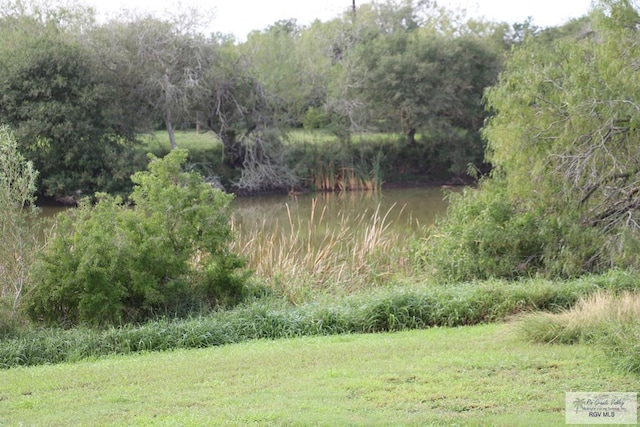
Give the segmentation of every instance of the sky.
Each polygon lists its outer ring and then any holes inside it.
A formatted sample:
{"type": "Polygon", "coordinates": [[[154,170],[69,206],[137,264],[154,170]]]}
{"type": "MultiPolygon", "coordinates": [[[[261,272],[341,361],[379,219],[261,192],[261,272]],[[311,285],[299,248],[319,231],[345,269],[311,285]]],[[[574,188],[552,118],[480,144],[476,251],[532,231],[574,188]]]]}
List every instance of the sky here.
{"type": "MultiPolygon", "coordinates": [[[[326,21],[338,16],[352,6],[352,0],[182,0],[182,7],[194,6],[201,10],[210,10],[213,15],[212,28],[216,31],[233,34],[240,40],[246,39],[246,35],[253,30],[262,30],[279,20],[295,18],[299,24],[308,24],[317,19],[326,21]]],[[[450,8],[465,8],[468,16],[477,17],[482,16],[490,21],[522,22],[529,16],[533,18],[533,23],[539,26],[550,26],[559,25],[571,19],[585,15],[589,10],[592,0],[438,0],[438,5],[450,8]]],[[[88,4],[95,7],[99,13],[112,14],[123,9],[131,9],[141,11],[169,11],[176,8],[176,0],[83,0],[88,4]]],[[[369,0],[356,0],[356,5],[364,4],[369,0]]]]}

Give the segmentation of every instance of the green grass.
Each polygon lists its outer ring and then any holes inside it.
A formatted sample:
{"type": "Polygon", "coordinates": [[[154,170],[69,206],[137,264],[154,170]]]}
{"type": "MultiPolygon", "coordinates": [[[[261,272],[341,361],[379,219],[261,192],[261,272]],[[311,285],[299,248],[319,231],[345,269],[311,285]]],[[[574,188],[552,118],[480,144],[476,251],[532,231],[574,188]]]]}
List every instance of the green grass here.
{"type": "MultiPolygon", "coordinates": [[[[307,144],[313,144],[340,143],[339,138],[334,134],[325,130],[304,130],[296,129],[288,132],[288,143],[307,144]]],[[[396,143],[406,137],[403,134],[395,133],[369,132],[353,133],[351,143],[357,144],[370,142],[373,141],[386,141],[396,143]]]]}
{"type": "MultiPolygon", "coordinates": [[[[220,143],[216,135],[211,131],[202,130],[199,134],[192,130],[179,130],[175,132],[177,144],[181,148],[198,149],[220,143]]],[[[286,142],[290,144],[308,144],[312,145],[317,144],[321,145],[329,143],[339,143],[338,138],[329,132],[321,130],[308,131],[306,130],[293,130],[288,132],[286,142]]],[[[404,137],[400,134],[378,133],[363,133],[359,134],[354,134],[352,143],[365,143],[373,141],[381,141],[396,142],[404,137]]],[[[155,149],[170,150],[170,144],[167,132],[163,129],[144,136],[144,140],[148,147],[155,149]]]]}
{"type": "Polygon", "coordinates": [[[424,284],[373,289],[336,300],[329,296],[295,306],[274,298],[266,298],[231,310],[186,320],[160,320],[137,326],[131,325],[103,330],[80,328],[68,330],[45,329],[19,332],[14,336],[3,339],[0,346],[0,367],[4,368],[79,360],[113,354],[127,354],[146,351],[164,351],[182,348],[202,348],[265,338],[273,339],[306,336],[407,330],[439,326],[457,326],[500,321],[522,312],[536,310],[556,311],[570,307],[582,297],[601,289],[633,289],[638,287],[637,275],[623,272],[612,272],[606,275],[587,277],[563,283],[541,280],[531,280],[519,282],[492,281],[445,286],[431,286],[424,284]]]}
{"type": "Polygon", "coordinates": [[[585,345],[559,346],[529,344],[515,339],[506,325],[484,325],[474,327],[446,328],[390,333],[258,341],[209,349],[115,357],[94,361],[0,371],[0,417],[3,425],[57,426],[78,425],[331,425],[458,425],[535,426],[564,424],[564,391],[636,391],[640,384],[637,378],[614,372],[603,366],[591,347],[585,345]]]}
{"type": "MultiPolygon", "coordinates": [[[[176,131],[175,136],[179,148],[184,148],[189,150],[198,152],[209,149],[219,148],[221,144],[218,138],[211,131],[198,133],[191,130],[185,131],[176,131]]],[[[171,147],[168,135],[166,131],[156,131],[149,135],[144,135],[143,140],[148,150],[154,153],[165,153],[170,151],[171,147]]]]}

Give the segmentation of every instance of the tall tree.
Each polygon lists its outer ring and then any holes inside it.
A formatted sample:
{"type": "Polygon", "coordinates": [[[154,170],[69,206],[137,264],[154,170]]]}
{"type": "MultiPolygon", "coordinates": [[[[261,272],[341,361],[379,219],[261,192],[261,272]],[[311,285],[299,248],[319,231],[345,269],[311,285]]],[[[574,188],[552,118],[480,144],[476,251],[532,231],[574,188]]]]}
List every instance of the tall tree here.
{"type": "MultiPolygon", "coordinates": [[[[416,135],[421,131],[432,144],[433,155],[439,157],[458,173],[464,173],[469,162],[479,163],[482,159],[483,146],[478,132],[483,123],[485,116],[482,100],[484,89],[494,83],[500,66],[499,55],[500,47],[487,38],[478,36],[462,26],[455,31],[451,28],[452,20],[441,10],[430,4],[403,2],[400,8],[382,4],[368,11],[371,24],[378,31],[361,32],[360,40],[354,50],[358,60],[354,80],[359,82],[358,96],[366,105],[373,123],[387,131],[400,131],[406,135],[409,145],[416,145],[416,135]]],[[[366,15],[360,13],[359,25],[363,25],[366,15]]]]}
{"type": "Polygon", "coordinates": [[[136,106],[141,127],[148,125],[149,119],[155,116],[163,121],[173,149],[177,147],[174,128],[176,122],[192,120],[190,109],[190,100],[193,91],[197,90],[206,68],[207,57],[209,53],[206,41],[194,28],[180,26],[176,23],[149,16],[144,16],[125,21],[112,21],[99,28],[94,35],[92,42],[107,73],[111,78],[115,87],[136,106]]]}
{"type": "Polygon", "coordinates": [[[216,39],[214,48],[201,83],[193,99],[194,111],[206,120],[207,125],[218,137],[224,146],[224,159],[228,166],[241,172],[241,178],[235,183],[239,189],[251,192],[269,189],[285,189],[295,185],[297,179],[284,163],[281,122],[278,110],[281,106],[277,100],[251,72],[250,57],[244,56],[228,39],[216,39]]]}
{"type": "Polygon", "coordinates": [[[10,16],[2,19],[12,24],[1,27],[7,41],[0,51],[0,67],[3,77],[0,81],[0,119],[15,128],[15,135],[21,150],[40,172],[40,192],[53,197],[74,195],[78,192],[90,194],[97,190],[121,191],[135,167],[129,152],[131,145],[123,143],[128,136],[121,133],[120,125],[104,112],[119,101],[91,65],[91,54],[78,40],[78,33],[53,18],[44,22],[30,16],[10,16]]]}
{"type": "Polygon", "coordinates": [[[488,145],[488,159],[494,166],[491,177],[484,180],[478,191],[470,191],[453,204],[450,220],[445,220],[427,248],[441,261],[433,268],[448,272],[459,279],[469,280],[469,275],[460,277],[460,271],[478,277],[542,274],[568,276],[600,271],[611,266],[640,269],[640,147],[638,143],[640,128],[640,81],[638,77],[640,50],[640,13],[629,0],[602,0],[590,15],[590,24],[577,34],[572,31],[558,37],[530,37],[514,50],[496,86],[487,91],[488,106],[494,111],[484,130],[488,145]]]}
{"type": "Polygon", "coordinates": [[[327,72],[320,69],[321,64],[314,63],[318,57],[317,46],[311,43],[308,37],[304,37],[304,30],[293,20],[277,21],[265,30],[252,32],[245,43],[239,47],[244,55],[251,72],[263,85],[266,91],[273,97],[274,113],[278,115],[277,120],[282,121],[284,125],[296,127],[302,124],[306,111],[311,107],[316,107],[322,103],[324,99],[326,83],[325,76],[327,72]]]}
{"type": "Polygon", "coordinates": [[[583,213],[583,223],[614,230],[618,225],[640,231],[638,212],[640,201],[637,194],[640,186],[640,151],[636,142],[640,107],[636,101],[640,96],[640,85],[637,78],[637,67],[640,15],[629,1],[602,1],[599,10],[592,15],[593,28],[582,34],[558,39],[551,44],[531,40],[513,56],[497,87],[489,91],[488,100],[498,114],[491,119],[485,133],[490,143],[490,159],[509,174],[511,186],[514,190],[536,186],[537,190],[548,189],[546,195],[569,205],[583,213]]]}

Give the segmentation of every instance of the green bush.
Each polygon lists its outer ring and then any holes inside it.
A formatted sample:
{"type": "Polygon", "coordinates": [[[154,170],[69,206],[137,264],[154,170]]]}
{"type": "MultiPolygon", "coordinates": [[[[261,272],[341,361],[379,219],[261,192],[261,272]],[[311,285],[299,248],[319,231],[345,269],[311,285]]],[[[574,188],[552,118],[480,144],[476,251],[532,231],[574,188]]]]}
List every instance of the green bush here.
{"type": "Polygon", "coordinates": [[[322,129],[327,127],[330,125],[331,119],[330,115],[322,109],[313,107],[309,107],[306,112],[303,119],[303,128],[306,130],[322,129]]]}
{"type": "Polygon", "coordinates": [[[0,234],[1,238],[0,251],[0,335],[9,331],[22,321],[19,310],[22,297],[29,292],[30,276],[35,253],[39,250],[41,243],[36,237],[41,230],[42,223],[39,217],[39,211],[35,205],[36,184],[38,173],[31,162],[26,160],[19,151],[13,131],[3,124],[0,128],[0,234]]]}
{"type": "Polygon", "coordinates": [[[78,208],[61,215],[54,235],[36,265],[34,272],[34,290],[26,302],[30,318],[52,324],[71,325],[80,323],[103,325],[145,320],[163,314],[182,315],[201,308],[234,303],[242,298],[247,280],[244,261],[228,249],[232,237],[229,219],[229,204],[232,197],[206,184],[198,173],[181,171],[187,156],[186,150],[175,150],[162,159],[152,159],[146,172],[139,172],[132,177],[135,186],[130,196],[133,206],[125,206],[120,199],[99,193],[96,205],[84,202],[78,208]]]}
{"type": "Polygon", "coordinates": [[[448,281],[464,281],[476,279],[528,277],[534,275],[542,275],[548,277],[572,277],[588,272],[597,272],[606,266],[601,264],[599,256],[603,241],[597,230],[580,224],[579,219],[566,212],[557,215],[547,209],[522,200],[515,200],[507,196],[502,185],[496,179],[482,183],[480,189],[467,189],[462,193],[449,194],[450,205],[446,217],[438,219],[429,236],[415,253],[416,261],[436,277],[448,281]]]}

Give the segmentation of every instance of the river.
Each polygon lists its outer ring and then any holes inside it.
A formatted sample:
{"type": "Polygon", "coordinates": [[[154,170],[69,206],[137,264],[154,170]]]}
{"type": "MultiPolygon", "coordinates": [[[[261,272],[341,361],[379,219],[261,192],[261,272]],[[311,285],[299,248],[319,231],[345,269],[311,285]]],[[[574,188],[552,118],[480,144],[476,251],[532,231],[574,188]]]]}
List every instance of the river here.
{"type": "MultiPolygon", "coordinates": [[[[347,224],[356,228],[361,220],[367,221],[377,212],[380,217],[386,217],[385,223],[397,231],[410,233],[432,224],[436,216],[445,213],[447,205],[443,189],[439,187],[421,187],[417,188],[404,188],[386,189],[380,192],[360,192],[312,193],[293,196],[289,195],[238,197],[232,203],[235,225],[246,233],[258,229],[269,230],[278,225],[283,229],[290,228],[291,224],[307,223],[312,220],[315,224],[322,223],[324,227],[329,229],[347,224]]],[[[43,217],[52,217],[68,208],[56,206],[42,206],[43,217]]]]}
{"type": "Polygon", "coordinates": [[[423,187],[419,188],[405,188],[389,189],[379,192],[369,192],[363,191],[307,194],[294,196],[248,197],[235,199],[233,205],[236,217],[243,227],[269,227],[276,223],[285,224],[303,219],[315,218],[315,222],[324,222],[329,227],[346,221],[355,226],[362,216],[371,217],[377,211],[380,216],[387,217],[386,222],[393,228],[409,228],[414,229],[432,224],[436,216],[444,213],[447,206],[443,190],[439,187],[423,187]]]}

